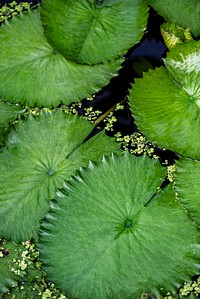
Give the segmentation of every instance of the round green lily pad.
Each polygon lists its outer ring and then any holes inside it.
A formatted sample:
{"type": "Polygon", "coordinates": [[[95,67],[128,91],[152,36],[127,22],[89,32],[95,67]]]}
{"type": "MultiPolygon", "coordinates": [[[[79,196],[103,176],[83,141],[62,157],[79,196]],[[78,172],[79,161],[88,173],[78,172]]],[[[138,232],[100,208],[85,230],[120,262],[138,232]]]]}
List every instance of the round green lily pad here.
{"type": "Polygon", "coordinates": [[[168,21],[173,22],[185,28],[189,28],[194,35],[196,36],[200,35],[200,21],[199,23],[200,15],[200,4],[199,0],[175,0],[177,1],[169,0],[147,0],[148,4],[150,5],[161,15],[168,21]]]}
{"type": "Polygon", "coordinates": [[[35,118],[29,117],[27,121],[18,123],[15,130],[10,134],[6,147],[0,154],[0,235],[17,242],[33,238],[37,238],[40,221],[49,208],[49,201],[55,197],[56,189],[62,187],[64,180],[75,174],[76,170],[83,166],[87,166],[90,159],[97,160],[101,159],[103,154],[107,154],[118,149],[118,144],[113,140],[102,133],[82,144],[85,139],[92,129],[92,126],[85,120],[77,116],[71,115],[67,115],[61,112],[51,114],[41,115],[35,118]]]}
{"type": "Polygon", "coordinates": [[[134,83],[130,95],[129,100],[132,112],[138,127],[147,138],[150,141],[161,147],[170,149],[185,156],[198,159],[200,158],[200,70],[200,42],[191,41],[185,44],[180,44],[171,50],[164,61],[165,66],[143,74],[143,79],[137,79],[135,85],[134,83]]]}
{"type": "Polygon", "coordinates": [[[0,96],[3,100],[15,103],[21,102],[31,106],[35,106],[54,107],[61,103],[69,104],[74,101],[87,97],[101,89],[104,85],[108,84],[110,79],[117,74],[117,72],[121,65],[122,59],[108,63],[92,66],[77,64],[74,59],[67,60],[60,54],[58,50],[50,45],[47,41],[43,33],[43,29],[40,18],[40,8],[14,18],[0,28],[0,96]]]}
{"type": "Polygon", "coordinates": [[[180,201],[189,214],[192,220],[193,219],[197,224],[199,228],[200,226],[200,196],[199,198],[200,190],[200,183],[199,185],[200,177],[200,161],[190,159],[186,158],[180,158],[180,159],[176,164],[176,170],[174,174],[175,186],[175,188],[177,192],[177,197],[180,201]]]}
{"type": "Polygon", "coordinates": [[[148,16],[148,8],[144,0],[106,0],[101,2],[94,0],[81,0],[77,1],[71,0],[44,0],[42,6],[42,23],[44,27],[46,35],[50,43],[62,53],[66,59],[72,60],[82,64],[97,64],[112,60],[124,55],[127,50],[136,43],[139,42],[145,30],[148,16]]]}
{"type": "Polygon", "coordinates": [[[169,291],[173,291],[182,282],[188,279],[188,276],[197,271],[199,232],[182,207],[175,199],[175,195],[170,185],[164,192],[156,192],[166,174],[165,169],[161,167],[158,161],[153,161],[145,156],[139,158],[129,155],[117,158],[104,159],[101,164],[95,165],[91,163],[89,168],[81,171],[79,175],[65,185],[64,189],[58,192],[56,201],[51,203],[51,209],[42,224],[39,246],[42,261],[48,276],[66,295],[81,299],[90,298],[107,298],[111,299],[124,298],[140,299],[143,293],[165,294],[169,291]]]}

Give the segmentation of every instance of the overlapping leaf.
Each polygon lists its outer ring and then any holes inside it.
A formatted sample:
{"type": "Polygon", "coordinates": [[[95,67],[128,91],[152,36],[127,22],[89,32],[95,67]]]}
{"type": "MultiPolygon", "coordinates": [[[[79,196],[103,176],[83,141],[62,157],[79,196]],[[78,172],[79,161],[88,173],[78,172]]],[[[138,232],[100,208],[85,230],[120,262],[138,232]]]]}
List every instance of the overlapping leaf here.
{"type": "Polygon", "coordinates": [[[177,192],[178,199],[180,200],[182,204],[187,210],[190,216],[197,224],[200,227],[200,187],[199,180],[200,182],[200,161],[196,161],[191,159],[183,158],[181,158],[177,163],[176,167],[176,171],[174,174],[175,183],[175,187],[177,192]]]}
{"type": "Polygon", "coordinates": [[[14,132],[10,135],[7,148],[0,155],[0,183],[1,187],[0,192],[0,234],[7,238],[11,238],[17,241],[25,240],[33,237],[37,238],[37,233],[39,226],[39,222],[49,207],[49,200],[54,198],[56,189],[62,186],[64,179],[68,179],[81,166],[87,166],[89,159],[98,160],[103,155],[116,150],[118,146],[114,141],[104,135],[98,135],[88,141],[82,145],[82,143],[92,128],[88,122],[76,116],[66,116],[64,113],[58,112],[54,114],[41,115],[37,118],[30,117],[27,122],[23,122],[19,123],[14,132]]]}
{"type": "Polygon", "coordinates": [[[191,41],[185,44],[178,45],[169,53],[164,61],[166,68],[162,67],[144,74],[143,78],[136,80],[130,95],[130,104],[133,115],[140,130],[145,134],[148,139],[162,147],[168,148],[186,156],[199,159],[200,155],[199,149],[200,147],[200,69],[200,42],[191,41]]]}
{"type": "Polygon", "coordinates": [[[190,29],[192,33],[196,36],[200,35],[200,4],[199,0],[189,0],[191,1],[183,0],[175,0],[177,1],[169,0],[148,0],[148,4],[149,4],[161,15],[168,21],[173,22],[183,27],[188,28],[190,29]]]}
{"type": "Polygon", "coordinates": [[[121,60],[94,66],[81,65],[72,60],[66,60],[56,49],[49,45],[44,35],[40,17],[40,10],[38,9],[12,19],[0,29],[0,95],[4,100],[8,100],[12,102],[20,102],[28,104],[30,106],[56,106],[60,103],[68,104],[70,102],[79,100],[96,92],[109,82],[110,78],[116,75],[117,71],[120,67],[121,60]]]}
{"type": "Polygon", "coordinates": [[[49,278],[68,295],[81,299],[86,298],[127,298],[140,299],[143,292],[151,292],[157,294],[162,292],[173,291],[175,285],[179,287],[179,283],[197,270],[196,264],[198,253],[197,245],[199,240],[199,233],[182,207],[175,199],[175,195],[171,187],[162,192],[158,193],[153,197],[165,176],[165,171],[156,161],[152,161],[145,156],[141,158],[126,155],[119,158],[104,159],[102,163],[97,166],[91,164],[89,169],[83,170],[78,177],[74,178],[62,191],[58,193],[56,202],[52,203],[51,210],[47,215],[42,225],[41,237],[39,245],[42,260],[49,278]]]}
{"type": "Polygon", "coordinates": [[[101,5],[95,0],[81,0],[77,1],[69,0],[65,1],[61,0],[44,0],[42,7],[42,20],[45,30],[45,34],[52,45],[58,49],[68,59],[84,64],[97,64],[115,59],[125,53],[129,48],[140,40],[144,32],[146,26],[148,11],[145,1],[141,0],[109,0],[103,1],[101,5]]]}

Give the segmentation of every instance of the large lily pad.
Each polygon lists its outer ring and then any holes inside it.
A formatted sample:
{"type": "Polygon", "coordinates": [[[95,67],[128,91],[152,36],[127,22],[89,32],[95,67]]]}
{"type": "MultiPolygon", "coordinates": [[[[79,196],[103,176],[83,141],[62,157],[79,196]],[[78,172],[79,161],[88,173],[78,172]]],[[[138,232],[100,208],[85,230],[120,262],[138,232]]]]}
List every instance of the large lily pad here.
{"type": "Polygon", "coordinates": [[[174,174],[175,184],[175,188],[177,192],[177,196],[178,198],[181,202],[188,212],[190,216],[197,224],[200,228],[200,183],[199,185],[200,179],[200,161],[196,161],[191,159],[186,158],[182,158],[177,162],[176,166],[176,170],[174,174]]]}
{"type": "Polygon", "coordinates": [[[165,176],[165,169],[161,167],[158,161],[152,161],[147,157],[137,158],[126,154],[124,157],[104,159],[102,163],[97,165],[91,164],[89,168],[81,171],[80,176],[75,177],[70,183],[66,184],[65,188],[57,193],[57,200],[51,204],[51,211],[47,214],[42,226],[39,247],[42,261],[49,278],[68,295],[81,299],[90,298],[107,298],[111,299],[124,298],[140,299],[143,292],[159,294],[163,292],[172,291],[192,273],[196,272],[198,268],[196,264],[198,252],[197,245],[199,241],[199,233],[181,205],[176,201],[174,192],[170,186],[163,192],[156,193],[165,176]]]}
{"type": "Polygon", "coordinates": [[[82,143],[93,127],[85,120],[76,116],[65,115],[64,113],[58,112],[54,114],[41,115],[37,118],[30,117],[27,122],[20,122],[10,136],[8,142],[7,147],[0,155],[0,215],[0,234],[8,239],[12,239],[16,241],[20,241],[28,239],[32,237],[37,238],[37,234],[40,221],[49,207],[49,200],[55,197],[56,188],[60,188],[63,184],[65,178],[69,179],[70,175],[74,175],[76,170],[83,166],[87,166],[89,159],[97,160],[101,158],[103,154],[107,154],[118,149],[118,145],[103,133],[96,136],[83,144],[82,143]]]}
{"type": "Polygon", "coordinates": [[[139,129],[143,132],[148,140],[162,147],[170,149],[186,156],[199,159],[200,157],[200,69],[200,42],[191,41],[185,44],[181,44],[172,49],[164,61],[166,68],[162,67],[144,74],[142,79],[136,80],[136,84],[134,84],[129,98],[132,112],[139,129]]]}
{"type": "Polygon", "coordinates": [[[40,18],[40,10],[37,9],[14,18],[0,28],[0,95],[5,101],[26,103],[30,106],[43,106],[47,107],[56,106],[60,103],[69,103],[87,97],[96,92],[109,82],[110,78],[116,75],[117,71],[120,67],[121,60],[94,66],[81,65],[72,60],[67,60],[54,48],[48,43],[43,33],[43,29],[40,18]]]}
{"type": "Polygon", "coordinates": [[[42,22],[45,29],[45,34],[52,45],[58,49],[66,58],[84,64],[97,64],[115,59],[124,54],[132,46],[140,40],[144,32],[146,26],[148,14],[148,8],[144,0],[106,0],[101,2],[94,0],[78,0],[80,1],[69,0],[65,1],[61,0],[44,0],[42,7],[42,22]]]}
{"type": "Polygon", "coordinates": [[[177,1],[171,0],[148,0],[148,4],[149,4],[160,14],[168,21],[173,22],[177,24],[182,27],[189,28],[194,35],[196,36],[200,35],[200,4],[199,0],[175,0],[177,1]]]}

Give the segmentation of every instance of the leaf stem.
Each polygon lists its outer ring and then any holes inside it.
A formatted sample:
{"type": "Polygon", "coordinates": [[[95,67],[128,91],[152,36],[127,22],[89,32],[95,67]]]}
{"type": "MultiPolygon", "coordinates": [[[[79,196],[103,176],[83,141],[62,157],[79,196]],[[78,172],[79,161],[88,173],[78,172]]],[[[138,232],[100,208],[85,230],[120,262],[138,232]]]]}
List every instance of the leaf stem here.
{"type": "Polygon", "coordinates": [[[121,104],[125,103],[125,99],[121,100],[117,103],[114,105],[99,117],[95,122],[95,124],[98,124],[106,118],[110,112],[114,111],[117,105],[117,104],[121,104]]]}

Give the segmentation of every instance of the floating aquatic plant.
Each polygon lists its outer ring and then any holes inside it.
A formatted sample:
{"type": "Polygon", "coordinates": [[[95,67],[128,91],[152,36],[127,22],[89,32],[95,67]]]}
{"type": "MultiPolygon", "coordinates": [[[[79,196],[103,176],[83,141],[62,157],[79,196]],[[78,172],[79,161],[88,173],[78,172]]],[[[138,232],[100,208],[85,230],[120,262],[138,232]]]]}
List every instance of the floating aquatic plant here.
{"type": "Polygon", "coordinates": [[[190,273],[197,271],[199,233],[180,204],[175,198],[175,194],[170,185],[165,191],[157,192],[166,174],[165,169],[161,167],[158,161],[152,161],[147,157],[137,158],[128,154],[122,157],[103,159],[102,163],[95,165],[91,163],[88,169],[84,169],[58,192],[56,202],[52,202],[50,211],[46,216],[42,226],[39,248],[44,266],[49,278],[65,293],[77,298],[130,298],[139,299],[144,292],[151,292],[157,295],[171,291],[187,278],[190,273]]]}
{"type": "Polygon", "coordinates": [[[37,237],[40,221],[49,207],[49,200],[53,199],[57,188],[61,188],[65,180],[70,178],[81,166],[86,166],[89,160],[99,160],[103,154],[109,153],[117,150],[118,145],[103,134],[98,135],[83,144],[83,142],[90,132],[92,127],[87,121],[79,117],[71,115],[67,115],[59,111],[55,113],[42,114],[35,118],[30,116],[27,121],[19,122],[8,138],[5,150],[0,155],[0,166],[1,170],[0,177],[0,229],[1,235],[9,239],[11,238],[17,242],[37,237]]]}
{"type": "MultiPolygon", "coordinates": [[[[0,241],[0,297],[5,298],[48,298],[63,299],[71,295],[76,298],[119,299],[126,298],[147,299],[193,298],[199,294],[199,280],[192,275],[199,274],[199,205],[198,194],[199,162],[191,159],[200,159],[199,148],[199,129],[200,89],[199,64],[200,43],[191,39],[199,34],[199,3],[194,0],[189,3],[183,1],[103,0],[99,1],[91,0],[43,0],[42,6],[32,10],[33,6],[13,2],[0,11],[0,22],[4,24],[0,29],[0,219],[0,235],[21,244],[0,241]],[[149,16],[147,2],[168,21],[162,27],[161,32],[169,49],[162,67],[154,69],[155,65],[141,50],[149,43],[150,24],[146,25],[148,16],[153,17],[152,8],[149,16]],[[128,64],[136,78],[128,101],[137,125],[133,123],[126,99],[133,77],[129,78],[121,99],[120,81],[128,64]],[[132,126],[126,132],[118,128],[121,115],[127,115],[132,126]],[[106,134],[113,135],[126,151],[143,157],[137,158],[127,153],[122,157],[117,143],[102,132],[98,134],[104,127],[106,134]],[[38,249],[34,249],[40,229],[40,239],[38,246],[47,276],[41,268],[38,249]],[[112,82],[120,83],[115,94],[116,102],[111,90],[112,82]],[[82,113],[95,127],[77,115],[82,113]],[[125,52],[133,45],[135,49],[132,54],[125,52]],[[164,158],[170,151],[172,158],[164,158]],[[137,46],[142,36],[144,42],[137,46]],[[124,68],[119,71],[122,61],[124,68]],[[111,85],[106,86],[112,77],[111,85]]],[[[163,49],[156,59],[160,61],[167,48],[160,41],[157,46],[163,49]]]]}
{"type": "Polygon", "coordinates": [[[200,42],[192,41],[184,44],[180,44],[173,48],[164,60],[165,67],[161,67],[155,70],[151,70],[143,75],[143,79],[137,79],[132,89],[129,99],[133,115],[140,130],[142,131],[149,141],[161,147],[170,149],[183,155],[193,158],[200,159],[200,133],[199,129],[200,117],[200,72],[199,68],[200,62],[200,42]]]}
{"type": "Polygon", "coordinates": [[[61,0],[44,0],[43,2],[41,15],[44,28],[44,32],[52,46],[59,50],[63,54],[65,58],[81,64],[91,64],[91,65],[104,63],[122,56],[132,45],[137,43],[141,38],[146,27],[148,12],[148,8],[146,4],[143,0],[126,0],[122,1],[118,0],[106,0],[101,2],[94,0],[80,0],[76,2],[72,0],[65,1],[61,0]]]}
{"type": "Polygon", "coordinates": [[[1,54],[0,59],[0,95],[3,100],[8,100],[11,102],[19,102],[28,104],[30,106],[43,106],[47,107],[56,106],[60,103],[68,103],[81,98],[86,97],[99,90],[104,85],[108,83],[110,78],[115,75],[120,67],[121,59],[106,63],[94,66],[90,66],[78,64],[71,60],[67,60],[54,48],[48,43],[44,35],[40,17],[40,8],[14,18],[7,24],[3,25],[0,31],[0,50],[1,54]]]}

